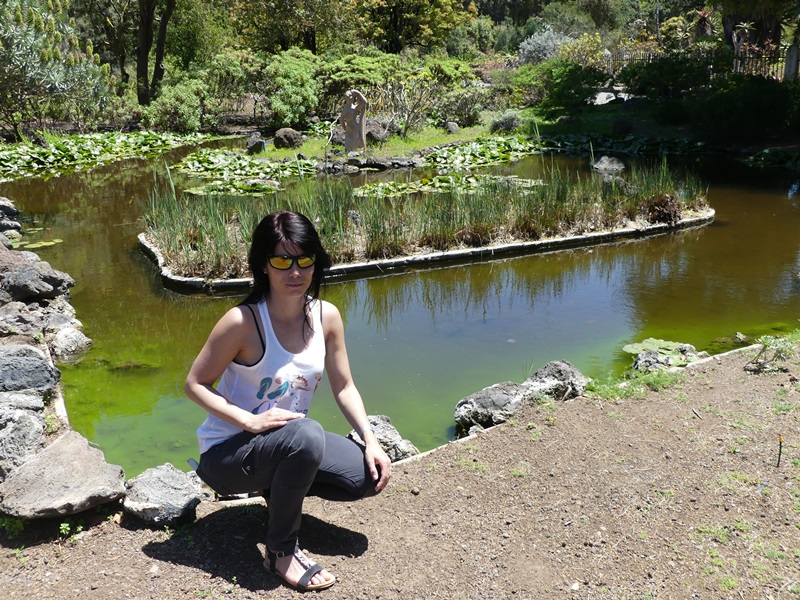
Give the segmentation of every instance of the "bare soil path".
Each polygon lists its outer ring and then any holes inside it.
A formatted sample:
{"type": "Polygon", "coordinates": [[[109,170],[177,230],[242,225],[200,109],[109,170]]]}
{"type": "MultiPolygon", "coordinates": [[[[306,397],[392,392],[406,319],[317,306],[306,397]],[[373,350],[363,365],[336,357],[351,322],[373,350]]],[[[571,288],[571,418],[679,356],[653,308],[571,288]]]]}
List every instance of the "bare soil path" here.
{"type": "MultiPolygon", "coordinates": [[[[323,594],[330,598],[632,598],[800,598],[800,394],[798,362],[788,363],[789,372],[755,375],[743,369],[753,350],[720,356],[686,369],[681,383],[642,398],[603,402],[596,398],[580,398],[553,406],[527,404],[512,422],[397,466],[390,487],[381,496],[350,505],[312,499],[307,500],[300,544],[339,577],[337,584],[323,594]],[[779,433],[783,438],[781,462],[778,467],[779,433]]],[[[81,533],[59,538],[60,521],[41,523],[13,539],[0,538],[0,598],[106,599],[111,598],[290,598],[298,595],[261,568],[266,513],[262,502],[246,504],[202,503],[195,522],[174,530],[153,530],[123,516],[115,506],[83,521],[81,533]]]]}

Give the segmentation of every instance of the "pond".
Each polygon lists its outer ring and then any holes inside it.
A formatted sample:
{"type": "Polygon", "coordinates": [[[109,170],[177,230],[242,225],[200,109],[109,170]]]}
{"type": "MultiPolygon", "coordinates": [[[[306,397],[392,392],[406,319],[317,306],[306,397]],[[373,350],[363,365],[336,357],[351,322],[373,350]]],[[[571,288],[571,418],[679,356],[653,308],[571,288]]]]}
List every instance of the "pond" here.
{"type": "MultiPolygon", "coordinates": [[[[731,337],[738,331],[752,337],[797,329],[800,310],[800,201],[796,177],[780,172],[759,172],[725,159],[704,158],[693,165],[709,187],[709,202],[718,214],[711,226],[639,241],[462,266],[420,271],[332,285],[322,295],[339,306],[344,316],[352,370],[370,413],[388,415],[401,433],[423,451],[446,442],[454,435],[453,410],[459,399],[495,382],[520,381],[552,359],[567,359],[588,376],[603,378],[628,367],[632,358],[621,351],[623,345],[651,337],[691,343],[701,350],[722,351],[732,347],[731,337]]],[[[72,427],[103,449],[108,461],[122,465],[128,477],[167,461],[187,470],[186,459],[197,455],[195,432],[204,412],[182,395],[185,373],[215,322],[237,299],[183,296],[164,290],[154,268],[137,249],[136,236],[142,230],[139,201],[147,196],[153,180],[152,162],[133,160],[48,180],[25,180],[0,184],[0,195],[9,197],[26,216],[45,228],[41,239],[63,238],[64,242],[36,253],[76,279],[71,301],[95,346],[88,356],[76,365],[62,367],[64,393],[72,427]]],[[[345,434],[349,429],[324,384],[311,413],[329,429],[345,434]]],[[[494,171],[537,178],[543,160],[538,156],[494,171]]],[[[586,159],[553,158],[564,169],[586,169],[586,159]]],[[[166,155],[168,164],[179,160],[186,151],[166,155]]]]}

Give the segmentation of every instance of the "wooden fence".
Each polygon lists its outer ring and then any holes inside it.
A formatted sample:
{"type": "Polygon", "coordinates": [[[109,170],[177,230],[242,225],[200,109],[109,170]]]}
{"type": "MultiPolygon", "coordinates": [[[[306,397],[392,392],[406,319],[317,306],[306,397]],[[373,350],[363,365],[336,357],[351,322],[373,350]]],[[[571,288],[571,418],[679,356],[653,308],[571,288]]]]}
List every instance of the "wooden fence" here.
{"type": "MultiPolygon", "coordinates": [[[[713,72],[720,73],[728,71],[760,76],[781,81],[787,72],[797,73],[797,64],[792,72],[786,63],[787,51],[782,48],[769,53],[752,51],[744,52],[736,57],[732,52],[698,53],[695,58],[708,63],[713,72]]],[[[617,75],[623,67],[632,64],[652,62],[665,55],[660,53],[644,51],[621,51],[614,53],[606,54],[606,72],[610,75],[617,75]]]]}

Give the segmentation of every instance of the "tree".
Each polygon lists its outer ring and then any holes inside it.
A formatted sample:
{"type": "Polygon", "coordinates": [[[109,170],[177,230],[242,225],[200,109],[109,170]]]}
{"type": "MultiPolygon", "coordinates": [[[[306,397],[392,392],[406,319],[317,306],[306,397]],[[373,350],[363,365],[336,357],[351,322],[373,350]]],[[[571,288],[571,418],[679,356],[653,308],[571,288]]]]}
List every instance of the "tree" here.
{"type": "Polygon", "coordinates": [[[245,41],[253,48],[270,52],[277,52],[289,49],[294,46],[301,47],[316,53],[323,47],[332,44],[342,38],[347,42],[348,33],[354,29],[353,0],[235,0],[231,7],[232,18],[245,41]]]}
{"type": "Polygon", "coordinates": [[[430,47],[444,44],[451,29],[464,21],[470,15],[461,8],[461,0],[357,0],[357,13],[364,16],[359,22],[361,34],[365,39],[374,41],[384,51],[396,54],[408,46],[430,47]]]}
{"type": "Polygon", "coordinates": [[[187,69],[192,63],[204,65],[231,43],[235,36],[226,0],[181,0],[176,7],[175,12],[170,21],[170,33],[166,41],[166,52],[177,59],[183,69],[187,69]]]}
{"type": "Polygon", "coordinates": [[[798,0],[721,0],[717,3],[722,12],[725,41],[729,46],[734,46],[734,33],[740,36],[738,41],[757,47],[764,47],[770,44],[780,45],[782,24],[787,19],[792,18],[796,20],[798,13],[798,0]]]}
{"type": "Polygon", "coordinates": [[[140,105],[148,105],[155,94],[164,75],[164,66],[163,62],[165,49],[167,25],[175,9],[176,0],[167,0],[160,16],[152,80],[149,79],[149,55],[153,45],[154,27],[157,20],[156,13],[159,6],[159,0],[138,0],[139,13],[137,57],[137,97],[140,105]]]}
{"type": "Polygon", "coordinates": [[[100,106],[106,91],[107,74],[98,66],[99,56],[95,55],[90,40],[82,51],[74,30],[66,21],[66,11],[60,2],[46,2],[39,0],[0,0],[0,123],[13,131],[17,139],[21,138],[20,125],[33,119],[42,119],[49,114],[62,118],[68,118],[100,106]]]}
{"type": "Polygon", "coordinates": [[[87,38],[92,40],[96,52],[101,56],[101,61],[115,65],[123,84],[128,82],[127,62],[130,50],[134,50],[137,13],[137,0],[74,0],[69,8],[69,14],[75,18],[77,27],[87,38]]]}

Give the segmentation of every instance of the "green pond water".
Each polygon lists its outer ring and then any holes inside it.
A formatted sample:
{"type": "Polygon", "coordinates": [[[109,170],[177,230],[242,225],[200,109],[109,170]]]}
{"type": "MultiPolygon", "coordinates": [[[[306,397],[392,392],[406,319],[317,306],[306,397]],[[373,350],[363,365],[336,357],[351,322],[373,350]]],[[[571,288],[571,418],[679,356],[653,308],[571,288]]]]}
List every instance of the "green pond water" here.
{"type": "MultiPolygon", "coordinates": [[[[339,306],[346,321],[348,347],[353,372],[370,414],[387,414],[401,433],[423,451],[446,442],[454,435],[453,409],[460,398],[499,381],[523,381],[532,371],[555,359],[567,359],[589,376],[602,378],[626,368],[632,360],[620,348],[650,336],[689,343],[712,352],[727,350],[736,331],[752,336],[796,329],[800,315],[800,207],[796,178],[781,172],[758,172],[731,161],[706,158],[693,165],[709,187],[709,201],[718,214],[711,226],[639,241],[462,266],[420,271],[327,286],[322,295],[339,306]]],[[[163,289],[155,269],[137,249],[136,235],[142,230],[139,201],[147,196],[153,181],[152,162],[135,160],[48,180],[25,180],[0,184],[0,193],[14,201],[26,219],[46,228],[40,239],[62,238],[64,243],[37,250],[42,259],[73,276],[72,303],[95,347],[79,364],[61,367],[67,408],[72,426],[104,450],[107,461],[122,465],[128,477],[168,461],[185,470],[187,457],[197,456],[195,430],[204,417],[203,411],[183,396],[182,387],[187,370],[215,322],[237,299],[178,295],[163,289]]],[[[323,384],[310,414],[332,430],[345,434],[349,428],[323,384]]],[[[534,157],[494,171],[538,178],[543,160],[534,157]]],[[[554,158],[565,169],[585,169],[586,159],[554,158]]],[[[185,152],[173,152],[160,160],[176,162],[185,152]]]]}

